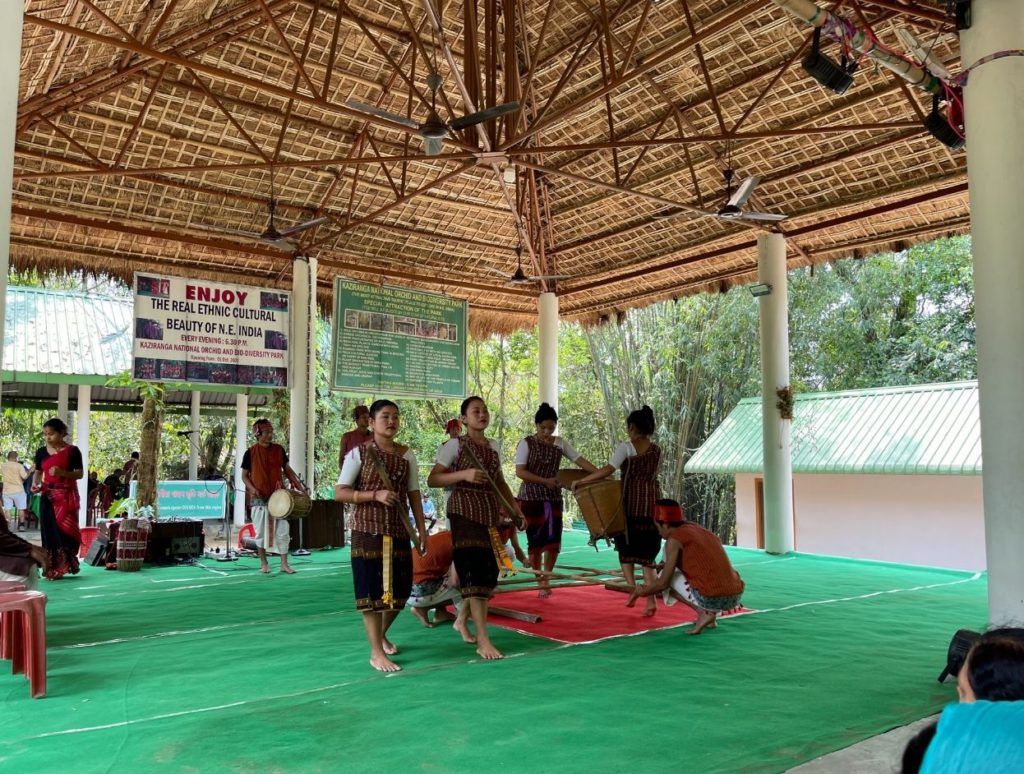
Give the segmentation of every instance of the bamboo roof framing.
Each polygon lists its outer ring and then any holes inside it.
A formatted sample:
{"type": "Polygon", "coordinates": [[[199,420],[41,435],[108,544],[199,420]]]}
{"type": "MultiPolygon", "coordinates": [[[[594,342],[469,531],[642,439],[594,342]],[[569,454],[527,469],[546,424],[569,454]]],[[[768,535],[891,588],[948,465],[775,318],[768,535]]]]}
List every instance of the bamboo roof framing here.
{"type": "MultiPolygon", "coordinates": [[[[26,0],[15,164],[11,259],[14,266],[77,267],[124,276],[142,270],[287,287],[294,254],[318,256],[321,301],[328,301],[335,274],[449,293],[469,299],[477,331],[509,329],[532,322],[538,292],[554,290],[565,317],[587,321],[642,303],[746,282],[756,269],[756,237],[768,228],[786,234],[794,267],[969,230],[965,153],[943,147],[922,128],[932,95],[867,62],[843,96],[823,90],[800,66],[813,31],[770,0],[444,0],[247,0],[26,0]],[[514,100],[521,108],[464,130],[451,131],[438,155],[428,155],[417,129],[432,104],[426,76],[433,70],[442,78],[435,104],[443,121],[514,100]],[[750,208],[790,215],[778,225],[713,218],[725,198],[723,169],[762,177],[750,208]],[[273,195],[279,229],[322,216],[325,222],[298,235],[294,246],[260,240],[273,195]],[[508,283],[521,242],[526,273],[567,277],[519,286],[508,283]],[[370,114],[361,103],[395,116],[370,114]]],[[[948,69],[960,68],[957,34],[941,3],[922,0],[837,0],[824,6],[897,49],[896,29],[909,29],[948,69]]]]}

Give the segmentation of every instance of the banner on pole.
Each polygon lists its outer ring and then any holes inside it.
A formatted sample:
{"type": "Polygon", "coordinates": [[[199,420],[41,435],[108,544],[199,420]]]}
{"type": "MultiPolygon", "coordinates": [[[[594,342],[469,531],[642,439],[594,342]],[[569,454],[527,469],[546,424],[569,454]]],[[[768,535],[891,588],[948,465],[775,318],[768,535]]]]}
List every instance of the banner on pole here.
{"type": "Polygon", "coordinates": [[[134,290],[133,377],[139,380],[244,386],[285,387],[289,385],[289,352],[288,343],[290,296],[289,292],[182,278],[136,273],[134,290]]]}
{"type": "Polygon", "coordinates": [[[467,306],[465,301],[440,294],[356,282],[338,277],[335,281],[332,347],[332,389],[363,394],[425,398],[464,398],[466,393],[466,366],[467,306]]]}

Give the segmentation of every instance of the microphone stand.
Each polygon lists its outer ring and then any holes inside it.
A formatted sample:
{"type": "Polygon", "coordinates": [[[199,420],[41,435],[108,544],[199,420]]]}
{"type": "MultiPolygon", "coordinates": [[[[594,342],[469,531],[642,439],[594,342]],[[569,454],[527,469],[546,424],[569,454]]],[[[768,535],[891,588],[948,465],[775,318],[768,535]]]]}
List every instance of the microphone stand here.
{"type": "MultiPolygon", "coordinates": [[[[225,496],[224,525],[225,549],[224,554],[216,553],[211,556],[207,554],[207,558],[212,558],[219,562],[237,561],[240,555],[231,546],[231,498],[225,496]]],[[[192,447],[201,454],[202,450],[198,443],[191,437],[199,431],[189,430],[191,431],[179,431],[178,435],[186,437],[192,447]]],[[[225,475],[211,473],[211,477],[205,480],[210,481],[217,481],[224,482],[226,491],[229,485],[225,475]]]]}

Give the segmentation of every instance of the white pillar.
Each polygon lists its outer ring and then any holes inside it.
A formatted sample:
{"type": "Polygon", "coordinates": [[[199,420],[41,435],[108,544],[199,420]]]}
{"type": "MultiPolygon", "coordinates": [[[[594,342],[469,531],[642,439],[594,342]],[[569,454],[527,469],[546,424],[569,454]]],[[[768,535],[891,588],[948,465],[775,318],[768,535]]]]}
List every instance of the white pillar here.
{"type": "Polygon", "coordinates": [[[80,449],[83,461],[83,477],[77,481],[80,499],[79,520],[79,525],[84,527],[87,523],[88,507],[88,483],[89,461],[91,397],[91,386],[87,384],[78,386],[76,417],[75,445],[80,449]]]}
{"type": "Polygon", "coordinates": [[[539,396],[540,402],[548,402],[557,412],[559,389],[558,335],[559,331],[559,305],[558,298],[554,293],[544,292],[538,298],[538,318],[539,396]]]}
{"type": "Polygon", "coordinates": [[[296,256],[293,261],[293,280],[290,313],[290,325],[289,348],[291,367],[289,430],[288,454],[291,466],[299,477],[306,479],[307,416],[309,412],[308,393],[309,357],[309,265],[304,257],[296,256]]]}
{"type": "MultiPolygon", "coordinates": [[[[1024,57],[1011,55],[989,61],[971,70],[965,94],[968,173],[974,270],[981,429],[984,460],[983,488],[988,575],[989,622],[998,625],[1024,625],[1024,521],[1019,513],[1024,496],[1024,414],[1020,409],[1020,386],[1024,381],[1024,349],[1020,344],[1024,331],[1024,272],[1019,249],[1024,240],[1024,152],[1019,133],[1024,121],[1024,57]]],[[[961,61],[966,68],[992,53],[1024,47],[1024,4],[1017,0],[987,0],[972,3],[972,27],[961,33],[961,61]]]]}
{"type": "Polygon", "coordinates": [[[57,410],[56,416],[66,423],[69,421],[69,384],[62,383],[58,385],[57,410]]]}
{"type": "Polygon", "coordinates": [[[241,464],[244,453],[248,446],[248,395],[240,392],[236,397],[236,455],[234,467],[235,471],[234,480],[234,508],[233,513],[235,526],[242,526],[245,522],[245,486],[242,480],[241,464]]]}
{"type": "Polygon", "coordinates": [[[7,280],[10,262],[10,238],[14,155],[18,106],[20,58],[24,4],[17,2],[0,2],[0,375],[2,375],[4,328],[6,308],[7,280]]]}
{"type": "Polygon", "coordinates": [[[315,444],[316,390],[316,377],[318,334],[317,321],[317,294],[318,260],[311,256],[308,260],[309,296],[309,347],[307,383],[308,391],[307,404],[308,408],[306,417],[307,429],[306,484],[312,496],[315,485],[315,444]]]}
{"type": "Polygon", "coordinates": [[[758,237],[758,282],[772,285],[772,293],[759,297],[760,309],[764,475],[763,498],[765,548],[768,553],[779,554],[794,551],[794,545],[790,440],[791,420],[781,418],[776,390],[789,386],[789,352],[788,303],[785,241],[781,234],[765,234],[758,237]]]}
{"type": "Polygon", "coordinates": [[[191,433],[187,438],[189,439],[189,459],[188,476],[189,480],[197,480],[199,464],[199,444],[201,443],[200,426],[201,391],[193,390],[190,397],[190,418],[189,429],[191,433]]]}

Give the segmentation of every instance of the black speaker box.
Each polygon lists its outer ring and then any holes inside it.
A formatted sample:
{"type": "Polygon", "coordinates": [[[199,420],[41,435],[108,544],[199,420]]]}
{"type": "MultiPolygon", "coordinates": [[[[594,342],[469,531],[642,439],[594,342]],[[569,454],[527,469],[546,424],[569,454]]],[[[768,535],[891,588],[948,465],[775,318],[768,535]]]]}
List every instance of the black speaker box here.
{"type": "Polygon", "coordinates": [[[108,540],[104,537],[97,536],[90,545],[85,557],[85,563],[92,566],[104,566],[108,545],[108,540]]]}

